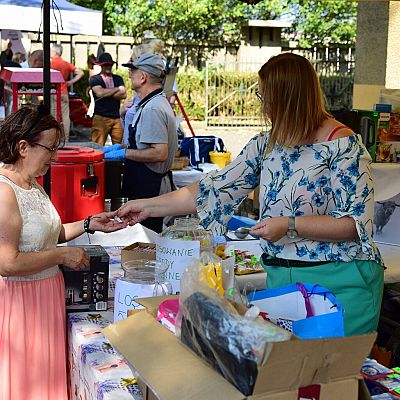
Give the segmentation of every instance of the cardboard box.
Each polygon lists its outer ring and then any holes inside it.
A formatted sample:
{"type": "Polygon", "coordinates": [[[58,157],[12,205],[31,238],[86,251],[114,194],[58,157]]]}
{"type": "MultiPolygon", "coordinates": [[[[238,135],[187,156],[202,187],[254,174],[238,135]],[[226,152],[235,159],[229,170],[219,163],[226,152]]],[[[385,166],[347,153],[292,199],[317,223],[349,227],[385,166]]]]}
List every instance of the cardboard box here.
{"type": "Polygon", "coordinates": [[[133,260],[143,259],[148,260],[156,260],[156,245],[153,243],[136,242],[125,247],[121,250],[121,264],[128,261],[133,260]],[[152,250],[148,252],[140,250],[147,249],[152,250]]]}
{"type": "Polygon", "coordinates": [[[244,395],[186,347],[154,318],[158,305],[165,297],[140,299],[140,303],[147,309],[136,313],[124,320],[106,327],[103,332],[112,344],[140,374],[145,390],[145,399],[180,400],[241,400],[245,399],[264,400],[298,400],[298,388],[316,384],[320,385],[320,400],[364,400],[369,398],[363,385],[360,386],[360,369],[374,342],[376,335],[372,334],[341,338],[310,340],[299,340],[294,337],[292,341],[270,343],[266,349],[266,361],[259,369],[253,395],[248,397],[244,395]]]}

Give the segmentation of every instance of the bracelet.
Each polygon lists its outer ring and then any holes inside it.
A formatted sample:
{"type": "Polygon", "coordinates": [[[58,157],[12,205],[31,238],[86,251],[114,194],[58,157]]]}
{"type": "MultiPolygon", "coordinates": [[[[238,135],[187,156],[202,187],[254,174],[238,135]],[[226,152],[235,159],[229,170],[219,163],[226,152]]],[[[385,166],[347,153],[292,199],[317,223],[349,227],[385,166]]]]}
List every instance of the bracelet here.
{"type": "Polygon", "coordinates": [[[90,229],[90,222],[92,218],[92,216],[88,216],[84,221],[83,224],[84,232],[85,232],[89,234],[94,234],[95,232],[95,231],[90,229]]]}

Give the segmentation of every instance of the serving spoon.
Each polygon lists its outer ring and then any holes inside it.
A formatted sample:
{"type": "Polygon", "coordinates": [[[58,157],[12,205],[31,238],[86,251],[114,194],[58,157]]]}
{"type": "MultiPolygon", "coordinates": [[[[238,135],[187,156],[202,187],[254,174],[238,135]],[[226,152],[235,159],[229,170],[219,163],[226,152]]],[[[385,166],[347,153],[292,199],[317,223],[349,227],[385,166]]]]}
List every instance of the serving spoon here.
{"type": "Polygon", "coordinates": [[[249,231],[253,228],[249,227],[243,226],[238,228],[234,231],[233,231],[236,237],[240,239],[243,239],[247,237],[249,233],[249,231]]]}

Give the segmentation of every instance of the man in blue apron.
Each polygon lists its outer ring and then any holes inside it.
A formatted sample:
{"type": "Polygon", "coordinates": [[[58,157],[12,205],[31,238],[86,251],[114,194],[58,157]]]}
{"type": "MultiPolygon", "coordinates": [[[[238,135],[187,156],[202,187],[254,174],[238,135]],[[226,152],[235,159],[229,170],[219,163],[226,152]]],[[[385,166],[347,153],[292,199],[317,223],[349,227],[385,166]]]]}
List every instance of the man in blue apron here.
{"type": "MultiPolygon", "coordinates": [[[[165,64],[159,55],[145,53],[136,59],[126,64],[121,64],[129,68],[129,72],[132,88],[140,98],[134,118],[129,128],[129,141],[128,148],[111,151],[105,154],[106,158],[112,159],[125,157],[122,185],[122,196],[131,199],[149,198],[172,191],[172,176],[170,170],[177,147],[176,120],[172,109],[163,92],[162,85],[165,74],[165,64]]],[[[163,217],[149,218],[141,222],[144,226],[157,232],[162,232],[163,217]]]]}

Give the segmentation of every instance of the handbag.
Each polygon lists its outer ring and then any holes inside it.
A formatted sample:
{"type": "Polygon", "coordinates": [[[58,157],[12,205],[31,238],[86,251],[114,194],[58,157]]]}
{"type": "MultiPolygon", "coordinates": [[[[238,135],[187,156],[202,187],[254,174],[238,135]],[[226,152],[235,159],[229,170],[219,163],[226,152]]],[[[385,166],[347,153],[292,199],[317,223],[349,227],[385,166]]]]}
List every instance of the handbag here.
{"type": "Polygon", "coordinates": [[[268,319],[303,339],[310,339],[334,337],[344,337],[343,307],[338,301],[335,295],[328,289],[321,286],[305,283],[297,282],[297,283],[272,289],[268,289],[256,292],[248,295],[248,299],[251,305],[257,306],[262,313],[266,313],[268,319]]]}
{"type": "Polygon", "coordinates": [[[221,138],[213,136],[198,136],[194,137],[183,138],[181,144],[180,148],[181,150],[180,155],[184,157],[188,157],[190,165],[197,167],[199,163],[210,163],[210,157],[209,152],[215,151],[218,152],[223,152],[225,146],[221,138]]]}

